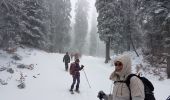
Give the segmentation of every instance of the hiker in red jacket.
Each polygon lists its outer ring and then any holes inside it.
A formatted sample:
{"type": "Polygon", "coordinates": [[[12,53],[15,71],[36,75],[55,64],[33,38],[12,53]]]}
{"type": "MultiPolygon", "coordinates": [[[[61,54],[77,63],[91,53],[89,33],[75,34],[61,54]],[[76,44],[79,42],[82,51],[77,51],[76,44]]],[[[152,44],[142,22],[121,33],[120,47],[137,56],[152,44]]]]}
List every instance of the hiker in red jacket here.
{"type": "Polygon", "coordinates": [[[84,68],[84,67],[82,64],[80,68],[79,61],[80,63],[79,59],[76,59],[75,62],[71,63],[70,68],[70,74],[71,74],[73,78],[73,82],[70,89],[70,92],[73,92],[73,89],[76,82],[77,81],[76,87],[75,91],[78,92],[79,92],[80,76],[80,72],[78,72],[84,68]]]}

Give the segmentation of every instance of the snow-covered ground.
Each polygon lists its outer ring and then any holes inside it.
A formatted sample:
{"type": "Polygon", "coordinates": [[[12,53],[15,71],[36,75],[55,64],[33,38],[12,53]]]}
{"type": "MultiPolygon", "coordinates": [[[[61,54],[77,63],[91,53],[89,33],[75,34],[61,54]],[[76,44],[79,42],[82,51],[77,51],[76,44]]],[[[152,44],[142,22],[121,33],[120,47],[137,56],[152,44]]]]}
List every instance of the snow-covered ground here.
{"type": "MultiPolygon", "coordinates": [[[[112,88],[112,83],[109,79],[110,74],[114,69],[114,67],[109,64],[104,64],[104,58],[98,58],[87,56],[83,56],[80,60],[80,64],[83,64],[85,67],[83,72],[81,70],[80,94],[73,94],[73,95],[69,93],[69,89],[72,82],[72,78],[69,73],[64,70],[64,64],[62,61],[64,54],[50,53],[49,53],[42,51],[30,49],[19,49],[16,53],[23,57],[21,61],[15,61],[11,59],[11,53],[10,55],[4,52],[5,51],[0,51],[0,68],[4,67],[11,68],[14,70],[14,74],[8,73],[5,69],[4,71],[0,71],[0,79],[4,82],[9,84],[5,85],[1,85],[0,83],[0,100],[98,100],[97,95],[97,94],[99,90],[103,90],[104,92],[109,94],[112,91],[111,86],[112,88]],[[26,85],[25,89],[20,89],[16,86],[19,85],[19,80],[21,76],[21,72],[26,80],[24,81],[26,85]],[[18,63],[19,64],[23,64],[28,65],[32,64],[34,65],[34,69],[33,70],[27,69],[21,69],[17,68],[18,63]],[[84,71],[85,71],[86,74],[90,83],[91,89],[88,84],[84,73],[84,71]]],[[[145,75],[151,80],[155,87],[155,91],[154,91],[156,99],[157,100],[166,100],[166,99],[170,94],[170,80],[166,79],[162,81],[158,81],[158,78],[153,76],[154,75],[145,75]]],[[[140,62],[142,62],[140,60],[132,56],[133,60],[133,67],[140,62]]],[[[136,68],[133,68],[133,72],[134,70],[136,68]]]]}

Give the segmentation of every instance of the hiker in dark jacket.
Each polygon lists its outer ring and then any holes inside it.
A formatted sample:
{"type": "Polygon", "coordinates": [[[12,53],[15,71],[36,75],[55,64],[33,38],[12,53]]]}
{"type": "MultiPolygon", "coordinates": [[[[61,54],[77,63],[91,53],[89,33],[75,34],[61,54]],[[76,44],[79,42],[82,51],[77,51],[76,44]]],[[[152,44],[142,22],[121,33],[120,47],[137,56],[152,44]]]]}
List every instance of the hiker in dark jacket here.
{"type": "Polygon", "coordinates": [[[70,57],[68,53],[67,51],[63,58],[63,62],[65,62],[65,69],[67,72],[68,68],[68,63],[70,63],[70,57]]]}
{"type": "Polygon", "coordinates": [[[71,74],[73,78],[73,82],[70,89],[70,92],[73,92],[73,89],[76,82],[77,81],[76,87],[75,91],[78,92],[79,92],[80,76],[80,72],[78,72],[84,68],[84,67],[82,64],[80,68],[79,61],[80,63],[79,59],[76,59],[75,62],[71,63],[70,68],[70,74],[71,74]]]}

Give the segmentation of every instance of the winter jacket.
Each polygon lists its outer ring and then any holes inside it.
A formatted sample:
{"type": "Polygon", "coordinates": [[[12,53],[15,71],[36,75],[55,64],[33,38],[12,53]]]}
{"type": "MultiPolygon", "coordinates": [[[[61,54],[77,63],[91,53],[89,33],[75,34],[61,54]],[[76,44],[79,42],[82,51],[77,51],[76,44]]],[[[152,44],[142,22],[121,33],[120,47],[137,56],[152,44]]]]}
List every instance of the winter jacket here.
{"type": "Polygon", "coordinates": [[[80,76],[80,72],[78,72],[84,68],[82,67],[80,67],[80,65],[74,62],[75,63],[71,63],[70,68],[70,74],[74,76],[80,76]]]}
{"type": "Polygon", "coordinates": [[[70,57],[67,53],[63,58],[63,62],[68,63],[70,63],[70,57]]]}
{"type": "MultiPolygon", "coordinates": [[[[114,63],[118,61],[122,63],[123,65],[123,69],[119,72],[115,72],[115,71],[110,75],[110,79],[113,81],[125,81],[128,75],[131,74],[131,60],[129,56],[130,55],[125,54],[124,55],[118,56],[114,61],[114,63]]],[[[130,100],[130,92],[126,84],[127,83],[117,82],[114,84],[112,96],[106,98],[106,100],[130,100]]],[[[144,100],[145,95],[144,94],[144,86],[142,82],[139,78],[134,76],[130,80],[130,84],[131,94],[132,100],[144,100]]]]}

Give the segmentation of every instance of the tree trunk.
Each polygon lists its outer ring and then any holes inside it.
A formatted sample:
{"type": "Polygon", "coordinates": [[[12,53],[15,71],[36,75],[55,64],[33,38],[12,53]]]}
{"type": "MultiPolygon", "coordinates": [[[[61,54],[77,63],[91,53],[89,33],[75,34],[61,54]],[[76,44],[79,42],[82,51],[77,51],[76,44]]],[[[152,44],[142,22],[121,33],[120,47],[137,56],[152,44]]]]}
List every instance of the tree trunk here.
{"type": "Polygon", "coordinates": [[[154,63],[154,50],[153,41],[153,37],[151,33],[150,35],[150,43],[151,53],[150,51],[151,57],[151,61],[150,59],[151,63],[150,61],[152,67],[155,66],[154,63]]]}
{"type": "MultiPolygon", "coordinates": [[[[130,35],[129,35],[130,34],[130,31],[128,32],[128,36],[127,36],[127,51],[130,51],[130,44],[132,44],[130,43],[130,35]]],[[[130,29],[129,29],[130,30],[130,29]]]]}
{"type": "Polygon", "coordinates": [[[132,39],[131,35],[130,34],[130,38],[132,46],[137,56],[139,57],[139,54],[137,52],[133,42],[132,39]]]}
{"type": "Polygon", "coordinates": [[[130,0],[128,0],[128,18],[129,16],[127,23],[127,51],[130,51],[131,47],[131,44],[130,46],[131,42],[130,40],[131,36],[131,5],[130,0]]]}
{"type": "Polygon", "coordinates": [[[110,59],[111,61],[110,54],[110,37],[106,43],[106,52],[105,63],[108,63],[109,61],[110,59]]]}
{"type": "Polygon", "coordinates": [[[167,78],[170,78],[170,47],[168,50],[167,63],[167,78]]]}

